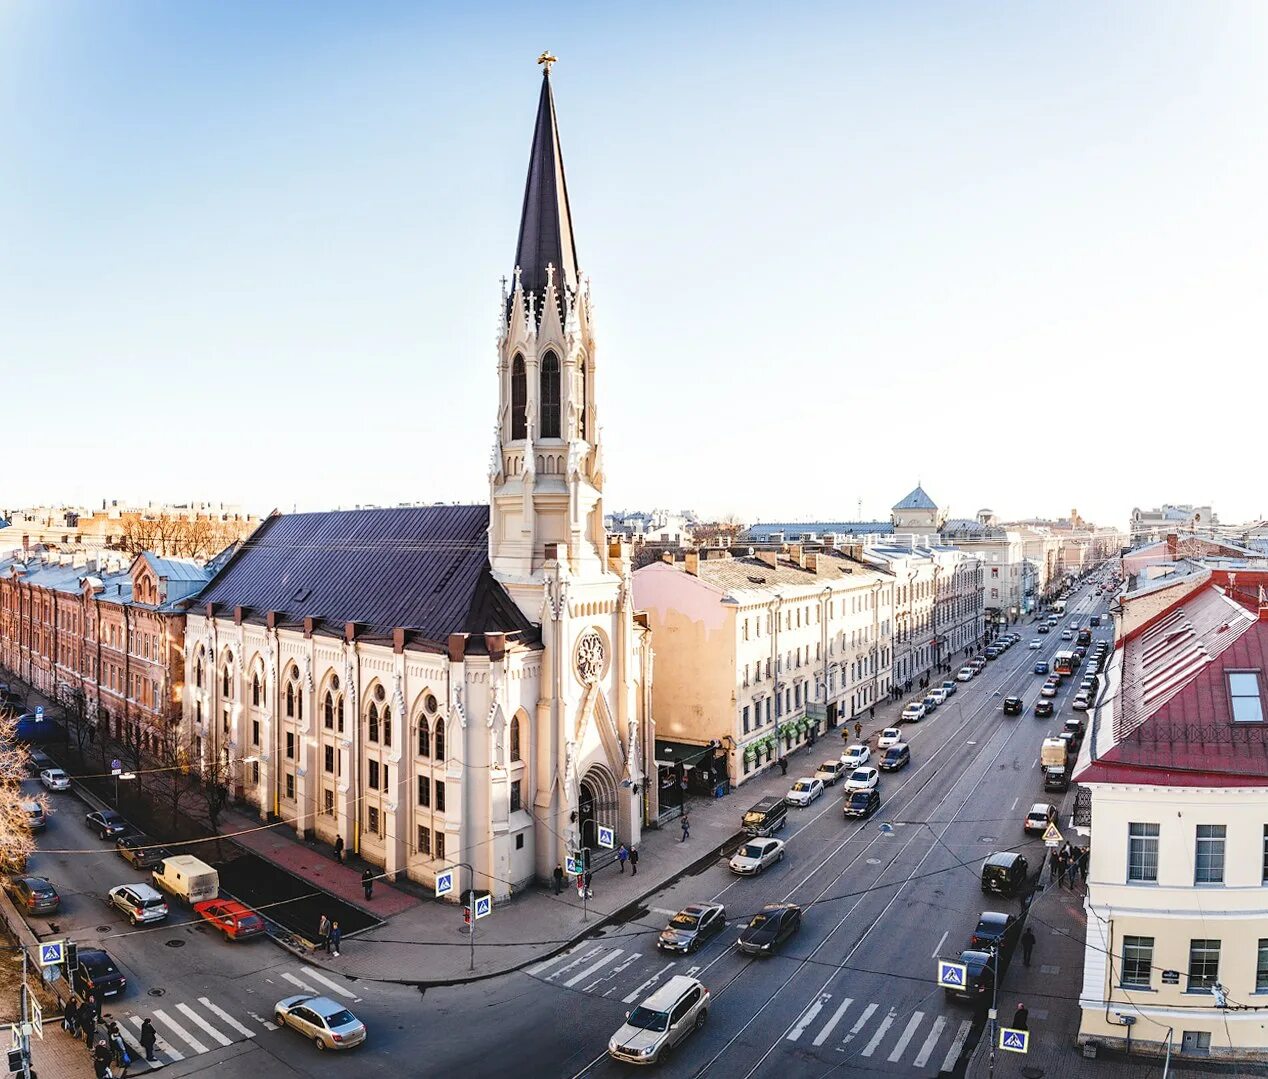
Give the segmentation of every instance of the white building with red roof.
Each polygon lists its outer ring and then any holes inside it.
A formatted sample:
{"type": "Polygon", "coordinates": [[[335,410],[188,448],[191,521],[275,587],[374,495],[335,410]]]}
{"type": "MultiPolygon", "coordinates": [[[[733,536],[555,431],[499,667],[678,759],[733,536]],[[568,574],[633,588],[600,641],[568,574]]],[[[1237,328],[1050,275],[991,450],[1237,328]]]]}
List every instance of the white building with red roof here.
{"type": "Polygon", "coordinates": [[[1092,831],[1080,1040],[1119,1046],[1130,1036],[1134,1044],[1242,1059],[1268,1059],[1268,680],[1268,607],[1228,584],[1225,574],[1182,558],[1162,565],[1133,564],[1117,617],[1117,642],[1073,777],[1090,791],[1092,831]]]}

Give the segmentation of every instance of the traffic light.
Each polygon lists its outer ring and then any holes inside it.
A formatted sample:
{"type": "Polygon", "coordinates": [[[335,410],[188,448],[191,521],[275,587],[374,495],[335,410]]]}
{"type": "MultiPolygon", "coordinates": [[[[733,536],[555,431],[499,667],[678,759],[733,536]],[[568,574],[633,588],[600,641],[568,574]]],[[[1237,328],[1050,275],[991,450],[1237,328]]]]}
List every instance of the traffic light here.
{"type": "Polygon", "coordinates": [[[10,1049],[8,1052],[8,1070],[10,1074],[18,1073],[23,1071],[24,1063],[23,1053],[21,1049],[10,1049]]]}
{"type": "Polygon", "coordinates": [[[585,871],[588,872],[591,870],[591,852],[589,847],[585,847],[583,850],[583,866],[585,871]]]}
{"type": "Polygon", "coordinates": [[[68,940],[64,946],[64,958],[66,970],[68,974],[68,981],[78,967],[77,952],[77,944],[68,940]]]}

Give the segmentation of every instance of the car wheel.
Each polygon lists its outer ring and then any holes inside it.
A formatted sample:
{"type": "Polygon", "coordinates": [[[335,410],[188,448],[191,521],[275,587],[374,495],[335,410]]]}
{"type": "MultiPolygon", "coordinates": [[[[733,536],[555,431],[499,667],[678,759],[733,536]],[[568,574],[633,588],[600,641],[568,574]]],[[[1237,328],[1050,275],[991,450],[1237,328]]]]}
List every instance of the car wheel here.
{"type": "Polygon", "coordinates": [[[689,944],[687,950],[688,954],[695,954],[699,948],[699,939],[693,939],[689,944]]]}
{"type": "Polygon", "coordinates": [[[781,850],[778,855],[777,861],[782,861],[784,857],[784,851],[781,850]]]}
{"type": "Polygon", "coordinates": [[[326,1051],[327,1046],[324,1040],[321,1036],[314,1036],[313,1041],[319,1051],[326,1051]]]}
{"type": "Polygon", "coordinates": [[[707,1009],[702,1009],[698,1014],[694,1026],[696,1030],[700,1030],[705,1025],[707,1016],[707,1009]]]}
{"type": "Polygon", "coordinates": [[[275,1012],[274,1017],[275,1024],[282,1028],[286,1026],[285,1018],[281,1012],[275,1012]]]}

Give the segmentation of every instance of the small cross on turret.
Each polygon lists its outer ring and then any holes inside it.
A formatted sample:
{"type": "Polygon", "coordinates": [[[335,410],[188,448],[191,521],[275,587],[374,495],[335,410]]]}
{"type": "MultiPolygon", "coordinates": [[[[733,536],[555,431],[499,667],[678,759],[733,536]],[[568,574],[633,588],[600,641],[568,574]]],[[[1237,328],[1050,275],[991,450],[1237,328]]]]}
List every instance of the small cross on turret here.
{"type": "Polygon", "coordinates": [[[544,50],[541,55],[537,58],[537,63],[543,66],[543,75],[548,76],[552,65],[557,61],[557,57],[551,55],[548,51],[544,50]]]}

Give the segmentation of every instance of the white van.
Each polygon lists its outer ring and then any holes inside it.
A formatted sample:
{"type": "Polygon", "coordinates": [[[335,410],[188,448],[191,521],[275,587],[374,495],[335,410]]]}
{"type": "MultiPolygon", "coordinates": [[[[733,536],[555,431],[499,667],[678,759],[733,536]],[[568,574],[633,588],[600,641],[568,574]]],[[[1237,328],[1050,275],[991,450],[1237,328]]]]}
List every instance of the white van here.
{"type": "Polygon", "coordinates": [[[218,873],[214,868],[191,855],[178,855],[165,858],[152,870],[152,878],[158,888],[191,905],[204,901],[218,898],[219,892],[218,873]]]}

